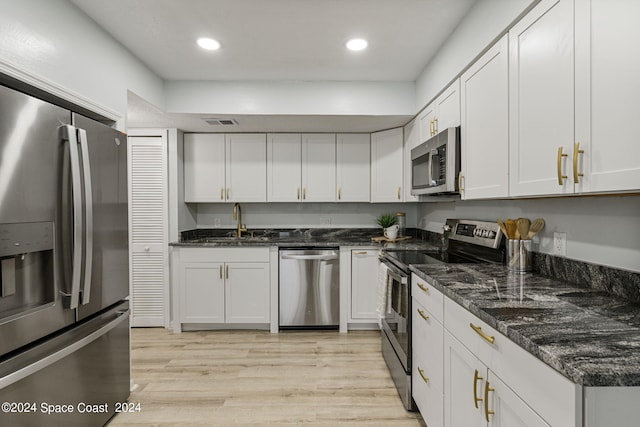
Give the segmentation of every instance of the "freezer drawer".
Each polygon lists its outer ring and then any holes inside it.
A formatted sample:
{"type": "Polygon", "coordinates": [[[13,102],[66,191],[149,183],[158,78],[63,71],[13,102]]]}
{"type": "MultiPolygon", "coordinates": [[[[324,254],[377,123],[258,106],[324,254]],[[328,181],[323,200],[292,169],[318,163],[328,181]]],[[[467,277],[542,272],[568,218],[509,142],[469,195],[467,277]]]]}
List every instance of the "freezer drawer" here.
{"type": "Polygon", "coordinates": [[[280,251],[279,276],[279,324],[281,328],[308,328],[312,327],[335,328],[339,325],[339,253],[337,249],[289,249],[280,251]]]}
{"type": "Polygon", "coordinates": [[[3,425],[37,426],[50,425],[79,426],[102,426],[114,415],[117,402],[125,402],[129,395],[130,385],[129,310],[126,302],[76,327],[12,357],[0,363],[0,402],[4,402],[0,419],[3,425]]]}

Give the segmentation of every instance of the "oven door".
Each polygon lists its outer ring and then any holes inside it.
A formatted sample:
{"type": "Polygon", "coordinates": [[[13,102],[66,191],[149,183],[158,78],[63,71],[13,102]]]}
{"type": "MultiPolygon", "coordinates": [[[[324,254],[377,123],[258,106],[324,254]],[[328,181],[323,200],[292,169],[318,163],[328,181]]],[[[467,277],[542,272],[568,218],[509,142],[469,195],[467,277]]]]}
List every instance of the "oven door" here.
{"type": "Polygon", "coordinates": [[[411,368],[411,332],[410,321],[411,317],[410,296],[410,285],[409,276],[387,262],[385,262],[388,268],[389,285],[391,286],[391,311],[385,315],[382,321],[382,326],[383,330],[406,372],[410,372],[411,368]]]}

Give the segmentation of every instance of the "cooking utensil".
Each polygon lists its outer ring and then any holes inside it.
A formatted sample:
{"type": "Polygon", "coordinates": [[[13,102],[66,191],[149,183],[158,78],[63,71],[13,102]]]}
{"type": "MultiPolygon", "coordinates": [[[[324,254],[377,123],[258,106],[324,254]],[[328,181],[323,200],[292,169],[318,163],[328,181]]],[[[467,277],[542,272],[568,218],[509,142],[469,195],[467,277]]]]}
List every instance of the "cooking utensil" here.
{"type": "Polygon", "coordinates": [[[528,218],[518,218],[516,223],[518,232],[520,236],[520,239],[524,240],[528,240],[528,234],[530,230],[531,222],[528,218]]]}
{"type": "Polygon", "coordinates": [[[498,219],[497,222],[504,236],[508,239],[512,238],[509,236],[507,228],[505,224],[502,220],[498,219]]]}
{"type": "Polygon", "coordinates": [[[516,220],[512,219],[507,219],[506,221],[505,219],[505,224],[507,231],[507,235],[509,239],[519,239],[518,234],[516,220]]]}
{"type": "Polygon", "coordinates": [[[531,224],[529,231],[527,235],[527,239],[529,240],[544,228],[545,224],[545,221],[541,218],[536,218],[531,224]]]}

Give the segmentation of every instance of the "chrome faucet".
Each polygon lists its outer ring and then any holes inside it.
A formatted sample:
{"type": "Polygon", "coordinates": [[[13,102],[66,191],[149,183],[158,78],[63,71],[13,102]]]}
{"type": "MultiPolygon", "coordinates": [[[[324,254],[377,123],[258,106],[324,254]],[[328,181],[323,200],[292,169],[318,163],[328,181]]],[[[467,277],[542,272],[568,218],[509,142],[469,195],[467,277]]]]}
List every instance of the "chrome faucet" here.
{"type": "Polygon", "coordinates": [[[238,221],[237,222],[237,238],[241,238],[242,236],[242,232],[246,232],[247,230],[246,226],[242,224],[241,213],[241,208],[239,203],[235,203],[233,207],[233,219],[238,221]]]}

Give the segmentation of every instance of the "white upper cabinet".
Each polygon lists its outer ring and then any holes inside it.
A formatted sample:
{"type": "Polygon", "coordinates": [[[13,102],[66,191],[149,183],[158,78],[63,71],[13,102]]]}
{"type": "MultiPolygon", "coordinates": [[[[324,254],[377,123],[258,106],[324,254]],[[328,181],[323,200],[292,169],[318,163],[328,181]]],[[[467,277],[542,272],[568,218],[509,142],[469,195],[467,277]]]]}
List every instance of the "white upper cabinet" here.
{"type": "Polygon", "coordinates": [[[184,168],[185,202],[222,202],[226,200],[225,165],[225,134],[184,134],[184,168]]]}
{"type": "Polygon", "coordinates": [[[637,104],[640,97],[640,85],[637,80],[640,75],[640,56],[637,49],[637,43],[640,38],[640,27],[637,22],[640,15],[640,1],[576,0],[576,105],[576,142],[580,146],[572,146],[569,154],[577,157],[577,161],[565,171],[576,184],[576,192],[599,192],[640,190],[640,123],[637,104]]]}
{"type": "Polygon", "coordinates": [[[461,77],[461,159],[462,163],[461,194],[463,199],[476,199],[508,196],[509,166],[509,123],[508,36],[505,35],[465,72],[461,77]]]}
{"type": "Polygon", "coordinates": [[[266,134],[185,134],[184,148],[185,176],[185,202],[224,202],[228,201],[249,202],[266,202],[266,184],[263,179],[266,175],[266,134]]]}
{"type": "Polygon", "coordinates": [[[370,202],[370,165],[371,159],[370,138],[370,134],[338,134],[336,138],[336,162],[337,196],[337,200],[343,202],[370,202]]]}
{"type": "Polygon", "coordinates": [[[268,202],[286,202],[307,201],[320,202],[335,201],[337,196],[336,175],[336,134],[299,134],[269,134],[267,146],[267,184],[268,202]]]}
{"type": "Polygon", "coordinates": [[[419,113],[418,118],[420,134],[420,142],[424,142],[437,133],[434,129],[436,113],[435,109],[436,103],[435,101],[426,107],[419,113]]]}
{"type": "Polygon", "coordinates": [[[418,201],[418,197],[411,194],[412,182],[411,150],[421,143],[420,138],[420,126],[418,120],[413,120],[403,128],[404,139],[404,201],[409,202],[418,201]]]}
{"type": "Polygon", "coordinates": [[[396,128],[371,134],[371,202],[398,202],[402,201],[402,190],[404,178],[403,171],[403,128],[396,128]]]}
{"type": "Polygon", "coordinates": [[[573,179],[569,177],[574,137],[574,49],[573,0],[543,0],[509,31],[510,66],[509,72],[510,86],[510,196],[522,196],[573,193],[573,179]]]}
{"type": "Polygon", "coordinates": [[[302,200],[302,187],[301,183],[302,169],[302,165],[301,160],[302,156],[301,135],[297,134],[269,134],[267,142],[267,178],[268,200],[275,202],[293,202],[302,200]]]}
{"type": "Polygon", "coordinates": [[[336,138],[335,134],[302,134],[302,195],[304,201],[319,202],[336,201],[336,138]]]}
{"type": "Polygon", "coordinates": [[[226,170],[227,200],[235,202],[266,202],[266,184],[264,180],[266,173],[266,134],[227,134],[225,138],[226,144],[226,170]]]}
{"type": "Polygon", "coordinates": [[[460,125],[460,80],[457,79],[448,87],[430,104],[426,108],[422,110],[418,116],[418,120],[420,124],[420,143],[426,140],[449,127],[455,127],[460,125]]]}

